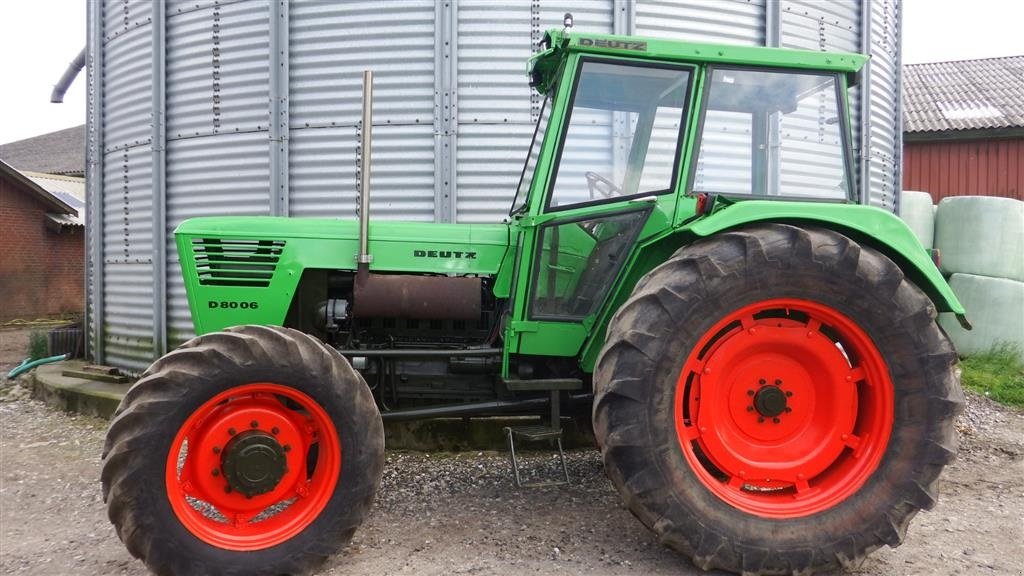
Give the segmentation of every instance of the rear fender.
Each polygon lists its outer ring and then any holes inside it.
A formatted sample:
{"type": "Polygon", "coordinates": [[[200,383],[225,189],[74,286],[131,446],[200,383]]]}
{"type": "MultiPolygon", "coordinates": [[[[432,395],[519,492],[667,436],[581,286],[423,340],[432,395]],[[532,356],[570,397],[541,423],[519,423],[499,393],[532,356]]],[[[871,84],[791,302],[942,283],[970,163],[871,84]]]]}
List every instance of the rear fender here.
{"type": "Polygon", "coordinates": [[[966,323],[965,310],[925,249],[907,225],[894,214],[876,207],[859,205],[768,201],[742,201],[726,207],[694,223],[688,230],[697,237],[705,237],[749,224],[763,222],[776,222],[796,224],[812,224],[835,230],[883,253],[897,264],[908,278],[928,295],[940,312],[950,312],[956,314],[962,323],[966,323]]]}
{"type": "Polygon", "coordinates": [[[923,247],[906,224],[893,214],[875,207],[856,205],[774,201],[743,201],[715,210],[712,214],[649,242],[640,248],[624,274],[624,282],[616,290],[616,296],[596,324],[592,336],[585,344],[580,357],[580,365],[586,372],[592,372],[605,338],[605,330],[612,314],[626,299],[636,283],[645,273],[669,257],[678,248],[702,238],[754,223],[776,222],[798,225],[811,225],[832,229],[884,254],[896,263],[910,280],[927,294],[939,312],[953,312],[964,327],[969,329],[964,308],[931,259],[929,252],[923,247]]]}

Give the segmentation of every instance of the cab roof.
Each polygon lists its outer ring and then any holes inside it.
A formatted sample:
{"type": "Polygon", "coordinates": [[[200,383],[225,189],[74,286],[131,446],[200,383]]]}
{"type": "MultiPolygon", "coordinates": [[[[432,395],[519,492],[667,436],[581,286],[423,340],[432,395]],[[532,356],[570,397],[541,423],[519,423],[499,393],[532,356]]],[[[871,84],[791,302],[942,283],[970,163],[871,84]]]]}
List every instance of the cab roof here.
{"type": "Polygon", "coordinates": [[[545,36],[546,49],[530,58],[527,72],[540,77],[533,82],[543,94],[554,83],[552,76],[566,56],[571,53],[626,56],[668,62],[686,62],[816,70],[849,73],[859,72],[869,56],[854,53],[813,51],[792,49],[689,42],[646,37],[568,32],[558,29],[550,29],[545,36]]]}

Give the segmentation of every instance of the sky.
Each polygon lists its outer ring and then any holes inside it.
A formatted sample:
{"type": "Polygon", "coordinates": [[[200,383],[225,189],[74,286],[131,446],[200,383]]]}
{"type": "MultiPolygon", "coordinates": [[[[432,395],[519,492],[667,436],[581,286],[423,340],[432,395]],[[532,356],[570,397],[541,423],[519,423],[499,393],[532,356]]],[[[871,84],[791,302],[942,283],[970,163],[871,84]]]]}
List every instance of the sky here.
{"type": "MultiPolygon", "coordinates": [[[[0,144],[54,131],[85,123],[85,76],[83,71],[67,93],[63,104],[50,104],[49,97],[54,85],[85,43],[86,34],[85,13],[87,0],[0,0],[0,144]]],[[[1024,34],[1019,30],[1024,18],[1024,0],[904,0],[903,63],[915,63],[1024,54],[1024,34]]],[[[570,12],[571,1],[563,0],[570,12]]]]}

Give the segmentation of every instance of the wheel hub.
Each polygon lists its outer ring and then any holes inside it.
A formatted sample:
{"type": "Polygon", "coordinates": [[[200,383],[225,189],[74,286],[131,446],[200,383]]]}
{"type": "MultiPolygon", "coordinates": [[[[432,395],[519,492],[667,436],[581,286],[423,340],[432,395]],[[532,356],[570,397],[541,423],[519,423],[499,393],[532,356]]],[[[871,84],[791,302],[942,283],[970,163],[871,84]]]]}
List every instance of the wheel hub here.
{"type": "Polygon", "coordinates": [[[231,488],[248,497],[266,493],[274,490],[287,471],[285,451],[272,435],[258,430],[244,431],[232,439],[223,451],[222,466],[226,480],[231,488]]]}
{"type": "Polygon", "coordinates": [[[754,407],[761,416],[768,418],[773,418],[778,416],[785,412],[787,407],[787,402],[785,393],[778,387],[774,385],[768,385],[759,389],[754,396],[754,407]]]}

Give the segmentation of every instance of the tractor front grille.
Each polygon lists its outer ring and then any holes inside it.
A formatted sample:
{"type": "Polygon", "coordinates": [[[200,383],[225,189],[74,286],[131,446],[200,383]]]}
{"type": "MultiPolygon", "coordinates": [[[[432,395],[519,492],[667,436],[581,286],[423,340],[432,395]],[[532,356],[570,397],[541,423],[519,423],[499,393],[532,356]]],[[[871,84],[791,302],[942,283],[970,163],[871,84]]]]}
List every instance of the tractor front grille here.
{"type": "Polygon", "coordinates": [[[192,244],[197,275],[200,285],[219,286],[264,287],[269,286],[286,241],[274,240],[199,238],[194,238],[192,244]]]}

